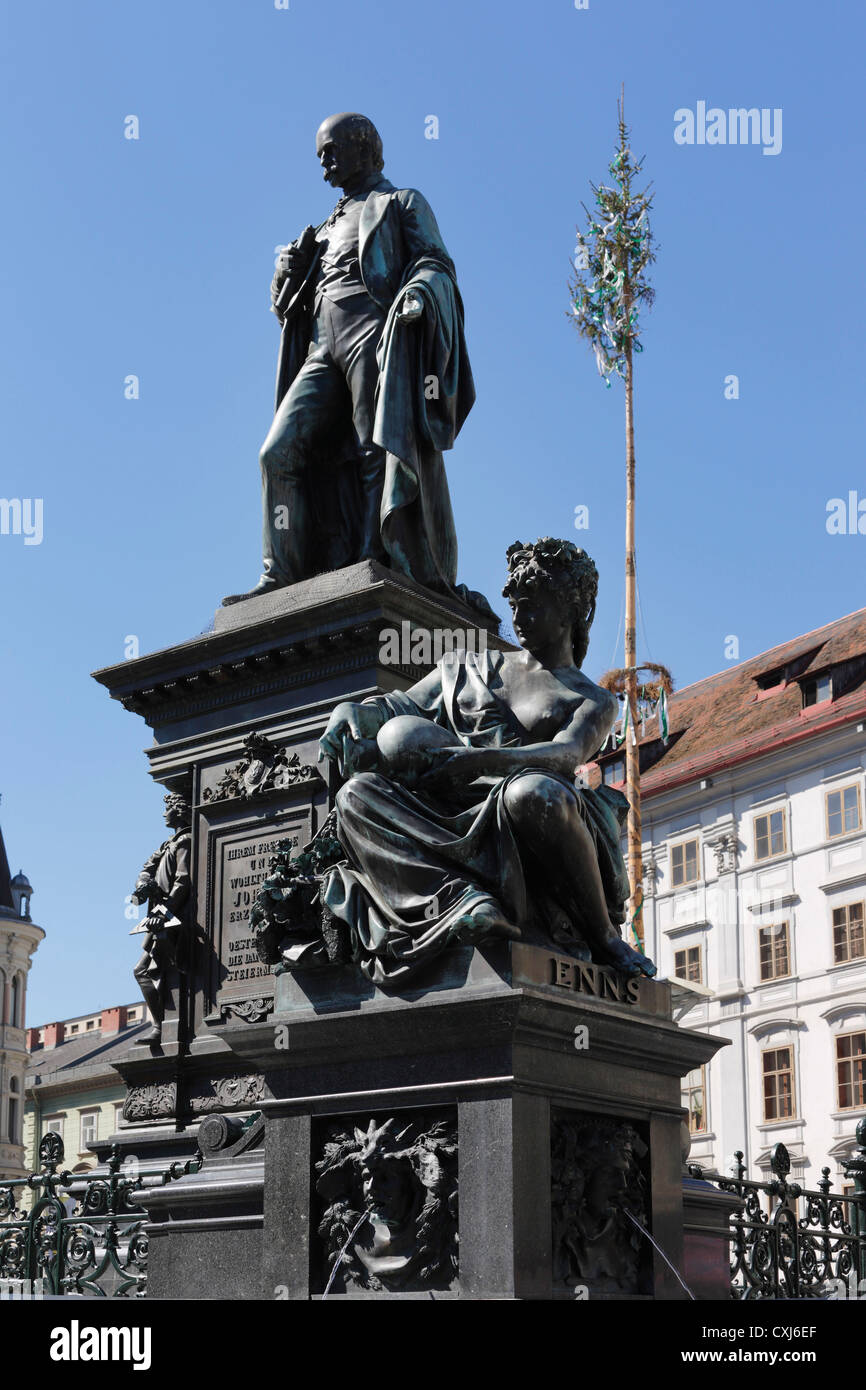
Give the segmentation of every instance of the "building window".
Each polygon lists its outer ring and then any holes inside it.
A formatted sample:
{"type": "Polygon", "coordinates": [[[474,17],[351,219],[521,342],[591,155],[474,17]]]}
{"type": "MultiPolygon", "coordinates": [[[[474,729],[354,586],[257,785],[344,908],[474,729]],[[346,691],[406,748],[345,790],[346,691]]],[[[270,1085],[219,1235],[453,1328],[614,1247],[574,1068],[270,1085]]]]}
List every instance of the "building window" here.
{"type": "Polygon", "coordinates": [[[705,1076],[705,1068],[701,1066],[688,1073],[684,1079],[682,1089],[682,1102],[688,1113],[688,1120],[689,1130],[691,1134],[703,1133],[706,1129],[705,1076]]]}
{"type": "Polygon", "coordinates": [[[763,1051],[762,1058],[764,1120],[769,1122],[794,1117],[794,1080],[792,1047],[786,1046],[763,1051]]]}
{"type": "Polygon", "coordinates": [[[839,964],[866,957],[866,934],[864,934],[864,902],[857,902],[833,909],[834,963],[839,964]]]}
{"type": "Polygon", "coordinates": [[[702,947],[698,945],[674,951],[674,973],[676,978],[698,983],[703,983],[702,957],[702,947]]]}
{"type": "Polygon", "coordinates": [[[697,881],[699,876],[698,841],[695,839],[672,846],[671,852],[672,876],[673,885],[677,886],[697,881]]]}
{"type": "Polygon", "coordinates": [[[17,1077],[12,1076],[9,1081],[10,1095],[8,1102],[8,1138],[10,1143],[16,1145],[20,1143],[19,1125],[20,1121],[20,1083],[17,1077]]]}
{"type": "Polygon", "coordinates": [[[783,809],[763,815],[757,816],[755,820],[755,859],[761,860],[777,856],[785,852],[786,848],[785,815],[783,809]]]}
{"type": "Polygon", "coordinates": [[[789,923],[785,923],[759,928],[760,979],[764,981],[790,976],[789,923]]]}
{"type": "Polygon", "coordinates": [[[832,676],[827,673],[821,676],[806,681],[802,683],[803,703],[804,708],[819,704],[832,699],[832,676]]]}
{"type": "Polygon", "coordinates": [[[838,1104],[839,1109],[852,1109],[866,1107],[866,1032],[861,1031],[840,1036],[836,1038],[836,1057],[838,1104]]]}
{"type": "Polygon", "coordinates": [[[93,1018],[86,1021],[86,1030],[93,1030],[96,1026],[96,1022],[93,1018]]]}
{"type": "Polygon", "coordinates": [[[625,760],[620,757],[611,760],[603,765],[602,772],[602,780],[605,785],[609,785],[618,784],[625,781],[626,772],[625,769],[625,760]]]}
{"type": "Polygon", "coordinates": [[[43,1134],[52,1133],[58,1134],[62,1139],[63,1125],[63,1117],[55,1116],[57,1117],[46,1117],[43,1124],[43,1134]]]}
{"type": "Polygon", "coordinates": [[[97,1137],[98,1111],[81,1112],[80,1121],[80,1151],[84,1151],[89,1144],[95,1142],[97,1137]]]}
{"type": "Polygon", "coordinates": [[[860,796],[859,785],[852,784],[836,791],[826,793],[826,816],[827,838],[834,838],[861,829],[860,796]]]}
{"type": "Polygon", "coordinates": [[[12,1027],[21,1028],[21,984],[19,975],[15,975],[12,981],[11,1004],[11,1016],[10,1020],[12,1027]]]}

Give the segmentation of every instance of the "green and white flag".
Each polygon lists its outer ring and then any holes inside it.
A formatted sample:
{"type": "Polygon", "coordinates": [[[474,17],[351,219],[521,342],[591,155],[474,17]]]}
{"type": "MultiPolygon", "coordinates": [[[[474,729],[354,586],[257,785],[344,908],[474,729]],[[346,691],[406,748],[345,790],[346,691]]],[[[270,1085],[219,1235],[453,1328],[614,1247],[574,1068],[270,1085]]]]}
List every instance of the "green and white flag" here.
{"type": "Polygon", "coordinates": [[[621,744],[626,741],[628,734],[630,733],[633,746],[637,744],[637,739],[634,727],[634,721],[631,714],[630,704],[626,701],[621,730],[619,737],[619,743],[621,744]]]}
{"type": "Polygon", "coordinates": [[[669,735],[668,710],[666,693],[663,687],[660,693],[658,704],[659,732],[663,745],[667,746],[669,735]]]}

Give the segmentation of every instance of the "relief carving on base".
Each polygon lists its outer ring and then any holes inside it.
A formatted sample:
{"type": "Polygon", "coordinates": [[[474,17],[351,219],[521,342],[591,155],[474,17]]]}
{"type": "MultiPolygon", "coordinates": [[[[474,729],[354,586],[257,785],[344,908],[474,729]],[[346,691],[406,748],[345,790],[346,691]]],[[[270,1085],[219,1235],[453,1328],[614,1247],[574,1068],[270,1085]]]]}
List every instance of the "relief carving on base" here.
{"type": "Polygon", "coordinates": [[[176,1114],[177,1088],[174,1082],[148,1084],[130,1088],[123,1106],[122,1116],[126,1121],[166,1117],[176,1114]]]}
{"type": "MultiPolygon", "coordinates": [[[[261,1073],[213,1079],[194,1085],[188,1101],[188,1109],[194,1113],[216,1111],[234,1106],[253,1105],[265,1096],[265,1081],[261,1073]]],[[[173,1081],[130,1087],[123,1108],[123,1119],[130,1121],[171,1117],[177,1113],[177,1085],[173,1081]]]]}
{"type": "Polygon", "coordinates": [[[258,1073],[239,1076],[231,1076],[209,1081],[212,1091],[190,1097],[190,1108],[195,1113],[217,1110],[230,1106],[255,1104],[265,1096],[265,1086],[264,1077],[258,1073]]]}
{"type": "Polygon", "coordinates": [[[641,1166],[649,1151],[633,1125],[597,1116],[560,1112],[553,1115],[551,1165],[554,1286],[585,1287],[593,1294],[635,1294],[650,1291],[645,1286],[649,1264],[646,1231],[649,1226],[648,1185],[641,1166]]]}
{"type": "Polygon", "coordinates": [[[260,1022],[266,1019],[273,1010],[274,1006],[274,996],[266,996],[234,1002],[226,1002],[221,1005],[221,1012],[224,1019],[232,1014],[248,1023],[260,1022]]]}
{"type": "Polygon", "coordinates": [[[410,1118],[405,1115],[370,1119],[366,1129],[332,1124],[328,1129],[316,1164],[316,1190],[324,1207],[317,1230],[324,1248],[324,1282],[333,1279],[333,1293],[345,1292],[348,1286],[376,1291],[447,1288],[455,1282],[457,1271],[457,1117],[441,1118],[423,1114],[410,1118]]]}
{"type": "Polygon", "coordinates": [[[229,767],[215,786],[204,791],[202,800],[206,803],[218,802],[234,799],[248,799],[268,791],[288,788],[302,783],[319,780],[318,770],[313,765],[301,763],[297,753],[288,754],[284,748],[278,748],[259,732],[254,730],[243,740],[244,755],[241,760],[229,767]]]}

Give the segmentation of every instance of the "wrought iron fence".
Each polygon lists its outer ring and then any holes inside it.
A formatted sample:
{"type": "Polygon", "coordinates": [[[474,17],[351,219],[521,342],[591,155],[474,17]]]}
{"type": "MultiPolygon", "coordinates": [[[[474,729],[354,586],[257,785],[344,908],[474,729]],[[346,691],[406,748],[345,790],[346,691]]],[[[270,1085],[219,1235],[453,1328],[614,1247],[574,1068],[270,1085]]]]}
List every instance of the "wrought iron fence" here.
{"type": "Polygon", "coordinates": [[[136,1204],[136,1194],[146,1186],[145,1179],[154,1179],[159,1186],[200,1168],[198,1157],[162,1170],[144,1171],[122,1160],[118,1147],[113,1145],[103,1173],[92,1177],[59,1170],[65,1154],[61,1136],[50,1132],[42,1137],[39,1148],[40,1171],[24,1178],[0,1181],[0,1277],[6,1288],[38,1289],[35,1295],[116,1297],[145,1297],[147,1281],[148,1240],[145,1228],[146,1212],[136,1204]],[[37,1193],[29,1212],[20,1209],[19,1198],[27,1188],[37,1193]]]}
{"type": "Polygon", "coordinates": [[[776,1144],[770,1155],[771,1180],[747,1180],[742,1151],[736,1152],[732,1173],[727,1176],[689,1164],[689,1175],[712,1182],[720,1191],[732,1195],[738,1203],[730,1213],[728,1228],[718,1228],[715,1233],[731,1241],[731,1296],[738,1300],[829,1299],[866,1296],[866,1120],[857,1125],[858,1154],[841,1165],[854,1184],[850,1193],[832,1192],[829,1167],[824,1167],[815,1191],[788,1180],[792,1161],[783,1143],[776,1144]]]}

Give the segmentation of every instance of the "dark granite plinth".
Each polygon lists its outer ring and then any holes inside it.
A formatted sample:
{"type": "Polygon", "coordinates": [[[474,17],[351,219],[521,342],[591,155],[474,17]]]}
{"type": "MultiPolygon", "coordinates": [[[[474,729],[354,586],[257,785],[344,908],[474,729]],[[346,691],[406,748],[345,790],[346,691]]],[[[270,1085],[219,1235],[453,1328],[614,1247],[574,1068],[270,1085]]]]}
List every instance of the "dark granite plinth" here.
{"type": "Polygon", "coordinates": [[[184,1275],[184,1230],[196,1233],[189,1257],[198,1270],[208,1231],[219,1252],[198,1297],[255,1296],[249,1262],[258,1258],[248,1221],[253,1210],[262,1214],[258,1296],[299,1301],[321,1298],[327,1270],[319,1229],[325,1200],[316,1190],[317,1167],[336,1127],[350,1134],[391,1119],[394,1133],[407,1131],[418,1115],[450,1120],[456,1125],[459,1251],[457,1277],[377,1289],[338,1281],[330,1298],[585,1299],[684,1296],[682,1289],[639,1231],[631,1248],[628,1234],[608,1238],[580,1195],[605,1172],[595,1203],[602,1217],[618,1167],[611,1140],[627,1132],[638,1156],[631,1158],[637,1214],[677,1267],[683,1267],[680,1077],[715,1054],[719,1040],[672,1024],[668,985],[642,980],[635,1001],[608,997],[626,988],[612,973],[598,967],[571,974],[572,961],[536,947],[498,945],[454,950],[439,984],[399,997],[384,994],[345,972],[335,996],[327,989],[328,974],[278,977],[274,1017],[243,1028],[229,1024],[220,1039],[235,1056],[237,1072],[260,1071],[266,1084],[255,1109],[263,1114],[264,1159],[251,1174],[249,1154],[235,1175],[248,1207],[230,1206],[232,1159],[223,1159],[218,1177],[210,1178],[210,1159],[201,1174],[172,1184],[157,1198],[162,1217],[152,1255],[155,1285],[165,1296],[181,1296],[194,1274],[184,1275]],[[243,1277],[225,1279],[220,1262],[235,1248],[244,1262],[243,1277]],[[580,1184],[562,1158],[563,1138],[577,1143],[580,1184]],[[568,1240],[580,1246],[582,1267],[568,1266],[568,1240]]]}

